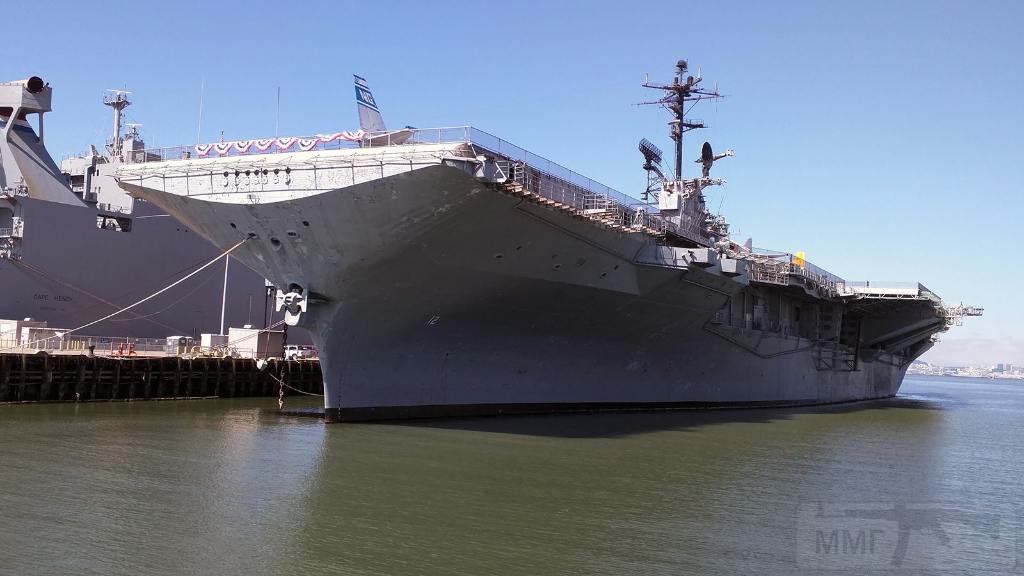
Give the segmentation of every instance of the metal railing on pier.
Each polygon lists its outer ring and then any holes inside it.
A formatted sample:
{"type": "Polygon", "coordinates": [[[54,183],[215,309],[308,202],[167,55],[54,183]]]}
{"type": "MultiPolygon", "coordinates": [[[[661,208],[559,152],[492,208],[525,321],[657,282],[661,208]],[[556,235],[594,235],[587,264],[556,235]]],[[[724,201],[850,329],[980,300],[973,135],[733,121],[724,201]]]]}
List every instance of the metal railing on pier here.
{"type": "Polygon", "coordinates": [[[47,328],[38,330],[44,330],[51,335],[39,334],[34,330],[29,338],[23,341],[8,338],[0,340],[0,349],[10,353],[35,353],[41,351],[59,353],[89,353],[91,347],[93,354],[105,356],[126,356],[130,355],[167,356],[178,355],[184,351],[168,349],[166,339],[153,338],[112,337],[75,335],[61,336],[63,330],[47,328]]]}

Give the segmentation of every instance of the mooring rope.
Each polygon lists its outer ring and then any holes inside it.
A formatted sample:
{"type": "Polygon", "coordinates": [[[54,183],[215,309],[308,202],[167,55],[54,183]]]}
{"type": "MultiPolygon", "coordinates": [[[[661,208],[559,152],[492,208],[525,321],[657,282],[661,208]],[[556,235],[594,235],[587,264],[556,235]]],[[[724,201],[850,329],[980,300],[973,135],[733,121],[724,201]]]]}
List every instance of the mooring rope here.
{"type": "MultiPolygon", "coordinates": [[[[69,330],[62,332],[62,337],[67,335],[84,329],[107,320],[146,302],[175,287],[196,275],[203,270],[213,265],[222,258],[225,258],[233,251],[249,240],[247,237],[192,272],[161,289],[143,298],[132,304],[96,320],[90,322],[69,330]]],[[[53,335],[49,337],[40,339],[21,345],[0,349],[0,352],[27,347],[52,339],[53,335]]]]}
{"type": "MultiPolygon", "coordinates": [[[[64,287],[74,290],[94,299],[115,309],[119,306],[113,302],[98,296],[78,286],[65,281],[50,274],[42,269],[23,261],[12,261],[13,264],[25,270],[64,287]]],[[[157,320],[148,319],[148,321],[175,332],[177,329],[157,320]]],[[[133,318],[116,321],[130,321],[136,319],[143,319],[144,317],[133,312],[133,318]]]]}
{"type": "MultiPolygon", "coordinates": [[[[288,388],[303,395],[322,397],[324,394],[318,394],[304,391],[289,385],[284,382],[284,381],[268,371],[267,374],[274,380],[278,382],[280,386],[288,388]]],[[[283,387],[281,391],[283,394],[283,387]]]]}

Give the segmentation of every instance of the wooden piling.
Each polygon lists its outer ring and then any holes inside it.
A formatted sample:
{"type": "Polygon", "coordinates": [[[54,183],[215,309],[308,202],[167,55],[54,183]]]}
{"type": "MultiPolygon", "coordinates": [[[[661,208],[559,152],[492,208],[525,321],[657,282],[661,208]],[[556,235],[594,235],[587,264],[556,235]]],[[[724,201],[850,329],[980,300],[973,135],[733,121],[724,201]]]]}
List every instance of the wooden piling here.
{"type": "Polygon", "coordinates": [[[0,401],[2,401],[8,397],[9,391],[10,372],[11,366],[11,357],[7,355],[0,355],[0,401]]]}
{"type": "Polygon", "coordinates": [[[217,358],[132,358],[90,357],[83,355],[54,355],[39,353],[35,354],[0,354],[0,403],[135,400],[159,398],[232,397],[277,396],[279,386],[275,378],[280,378],[296,389],[316,394],[323,393],[319,362],[306,360],[298,361],[270,360],[264,370],[260,370],[253,359],[217,358]]]}

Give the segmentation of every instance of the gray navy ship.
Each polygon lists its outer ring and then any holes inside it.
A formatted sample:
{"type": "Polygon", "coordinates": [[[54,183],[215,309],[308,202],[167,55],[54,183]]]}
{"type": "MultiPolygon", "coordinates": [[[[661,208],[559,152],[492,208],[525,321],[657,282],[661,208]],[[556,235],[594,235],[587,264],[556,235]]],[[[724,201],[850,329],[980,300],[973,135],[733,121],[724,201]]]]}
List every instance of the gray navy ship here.
{"type": "MultiPolygon", "coordinates": [[[[50,111],[53,89],[37,76],[26,80],[0,83],[0,283],[0,318],[15,320],[29,318],[55,329],[69,329],[93,321],[150,294],[219,254],[206,240],[153,204],[131,197],[118,187],[112,175],[119,165],[143,160],[145,144],[136,125],[122,126],[122,112],[130,103],[126,91],[110,91],[103,102],[113,110],[113,133],[105,150],[67,157],[58,166],[44,146],[44,115],[50,111]]],[[[180,288],[88,329],[85,335],[148,338],[220,332],[224,325],[264,324],[265,279],[242,265],[228,266],[225,289],[225,264],[207,269],[180,288]]],[[[0,333],[0,348],[18,342],[15,333],[0,333]]]]}
{"type": "Polygon", "coordinates": [[[910,363],[933,345],[939,334],[981,308],[946,305],[924,285],[849,282],[806,261],[802,254],[761,250],[732,240],[726,220],[706,209],[704,189],[724,183],[712,176],[713,165],[733,153],[716,154],[708,142],[701,146],[698,177],[683,175],[683,134],[706,126],[684,113],[693,102],[720,97],[680,60],[671,83],[644,85],[658,91],[656,103],[671,111],[675,169],[663,169],[660,149],[644,139],[640,145],[649,184],[640,201],[472,127],[387,130],[364,79],[354,79],[363,132],[315,136],[298,142],[244,141],[156,151],[116,171],[121,188],[162,208],[279,287],[277,302],[290,324],[309,328],[320,351],[325,381],[325,408],[328,421],[617,409],[651,409],[828,404],[895,396],[910,363]]]}

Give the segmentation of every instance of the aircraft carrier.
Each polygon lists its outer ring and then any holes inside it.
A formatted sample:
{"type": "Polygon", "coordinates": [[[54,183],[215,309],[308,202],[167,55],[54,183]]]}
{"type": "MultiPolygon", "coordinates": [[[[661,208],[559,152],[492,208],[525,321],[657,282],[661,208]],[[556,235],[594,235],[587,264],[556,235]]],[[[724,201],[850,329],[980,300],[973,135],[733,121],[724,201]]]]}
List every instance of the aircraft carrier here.
{"type": "Polygon", "coordinates": [[[117,175],[121,188],[162,208],[284,290],[276,297],[289,323],[309,328],[322,355],[327,421],[567,411],[826,404],[895,396],[908,366],[950,326],[982,309],[947,305],[921,284],[852,283],[811,264],[799,253],[765,251],[731,240],[726,220],[707,211],[704,189],[724,183],[710,175],[714,164],[733,153],[715,154],[709,142],[700,147],[700,176],[684,177],[683,134],[706,126],[684,113],[696,101],[720,97],[680,60],[669,84],[644,84],[660,95],[653,103],[670,110],[675,169],[662,169],[660,149],[644,139],[640,145],[649,185],[638,201],[491,135],[470,127],[386,131],[366,82],[356,76],[355,90],[364,132],[327,135],[292,141],[243,141],[155,151],[143,162],[120,165],[117,175]]]}
{"type": "MultiPolygon", "coordinates": [[[[65,330],[91,322],[159,289],[220,253],[206,240],[156,206],[131,197],[118,187],[112,175],[119,165],[143,160],[145,144],[136,125],[122,125],[122,111],[131,104],[125,91],[109,91],[103,102],[113,110],[113,132],[105,149],[67,157],[58,166],[44,146],[44,115],[52,110],[53,88],[38,77],[0,84],[0,284],[3,288],[0,300],[0,318],[19,322],[27,317],[52,329],[65,330]]],[[[264,278],[239,264],[213,266],[181,287],[87,330],[86,336],[158,338],[220,332],[224,326],[263,325],[266,294],[264,278]]],[[[18,335],[12,331],[0,333],[0,349],[19,342],[18,335]]]]}

